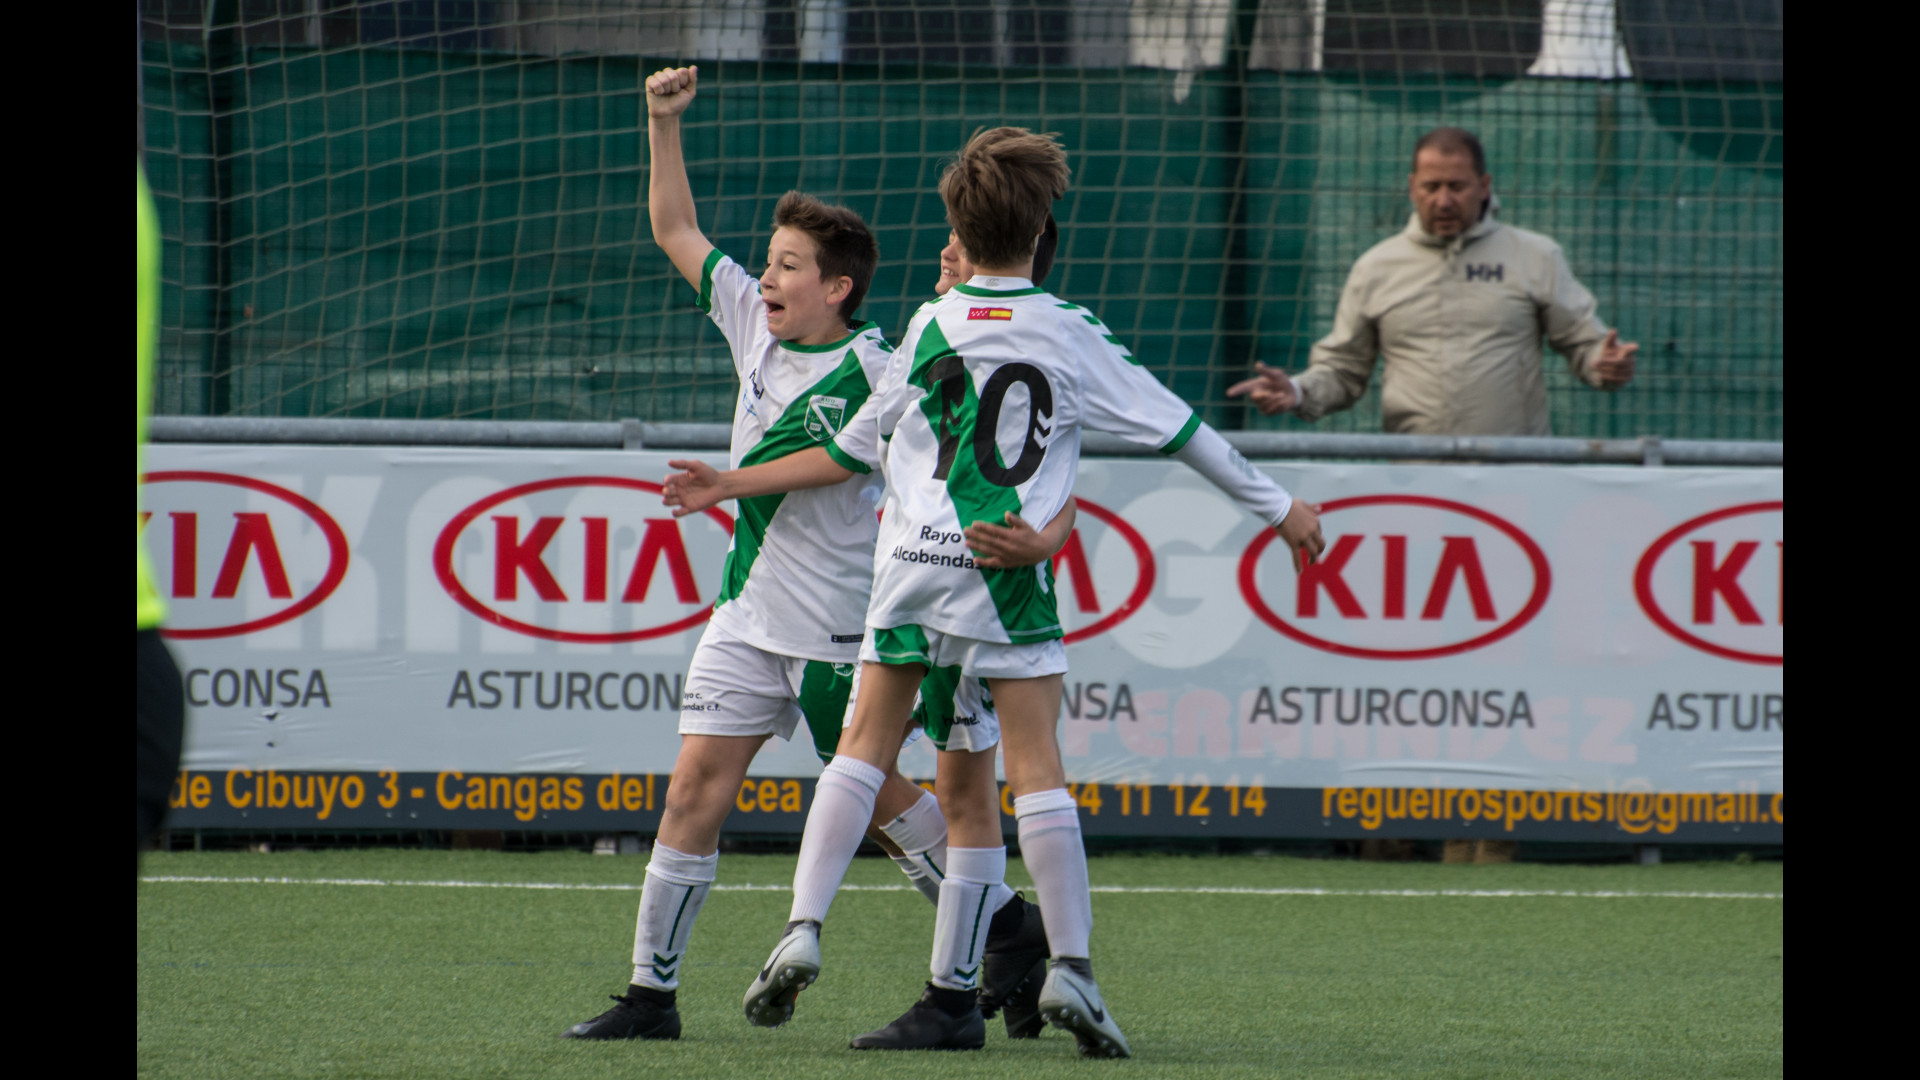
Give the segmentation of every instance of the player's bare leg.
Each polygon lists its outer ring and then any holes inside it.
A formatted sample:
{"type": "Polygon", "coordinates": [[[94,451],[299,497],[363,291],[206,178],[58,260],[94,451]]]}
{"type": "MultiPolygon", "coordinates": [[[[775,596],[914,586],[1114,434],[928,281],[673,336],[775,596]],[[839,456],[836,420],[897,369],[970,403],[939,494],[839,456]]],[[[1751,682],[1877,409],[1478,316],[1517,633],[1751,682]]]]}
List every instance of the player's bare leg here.
{"type": "Polygon", "coordinates": [[[903,781],[890,787],[888,778],[897,776],[894,765],[924,670],[920,665],[864,664],[851,724],[842,732],[835,758],[822,773],[805,827],[794,887],[794,904],[781,940],[742,1000],[748,1019],[758,1026],[778,1026],[791,1017],[796,995],[818,977],[820,969],[819,929],[866,830],[876,817],[883,790],[901,811],[920,798],[919,790],[903,781]]]}
{"type": "Polygon", "coordinates": [[[1107,1010],[1092,975],[1089,946],[1092,918],[1086,860],[1075,801],[1067,790],[1056,734],[1062,675],[990,682],[1001,720],[1008,781],[1013,790],[1021,849],[1040,898],[1052,960],[1039,1000],[1040,1013],[1051,1023],[1073,1034],[1083,1056],[1130,1057],[1128,1044],[1107,1010]]]}
{"type": "Polygon", "coordinates": [[[682,1030],[676,1004],[679,968],[696,919],[716,876],[719,834],[753,758],[768,737],[685,734],[667,791],[664,812],[647,871],[636,923],[633,976],[627,995],[614,996],[615,1007],[592,1020],[572,1026],[562,1037],[588,1039],[676,1039],[682,1030]]]}
{"type": "Polygon", "coordinates": [[[753,759],[769,736],[735,736],[684,734],[667,793],[657,841],[679,851],[709,854],[717,852],[720,830],[732,808],[753,759]]]}

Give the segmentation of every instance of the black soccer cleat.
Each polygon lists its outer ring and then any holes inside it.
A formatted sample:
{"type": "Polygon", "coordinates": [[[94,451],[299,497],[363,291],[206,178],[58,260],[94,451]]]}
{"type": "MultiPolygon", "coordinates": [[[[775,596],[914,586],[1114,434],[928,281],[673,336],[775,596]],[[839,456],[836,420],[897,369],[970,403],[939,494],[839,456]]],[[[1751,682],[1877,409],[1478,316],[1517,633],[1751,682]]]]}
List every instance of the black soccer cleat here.
{"type": "Polygon", "coordinates": [[[1046,975],[1046,962],[1042,961],[1035,964],[1018,988],[1004,1000],[1000,1008],[1009,1039],[1037,1039],[1048,1024],[1038,1009],[1038,996],[1046,975]]]}
{"type": "Polygon", "coordinates": [[[675,1002],[675,993],[631,985],[626,996],[609,996],[616,1003],[614,1007],[591,1020],[574,1025],[562,1034],[562,1038],[596,1040],[644,1039],[651,1040],[677,1040],[681,1034],[681,1021],[675,1002]]]}
{"type": "Polygon", "coordinates": [[[855,1037],[849,1045],[858,1050],[980,1050],[985,1044],[985,1025],[974,990],[949,990],[929,983],[919,1000],[904,1014],[886,1027],[855,1037]]]}
{"type": "MultiPolygon", "coordinates": [[[[1010,1007],[1018,991],[1031,977],[1033,984],[1027,999],[1037,1000],[1038,990],[1045,977],[1044,961],[1050,956],[1041,910],[1018,893],[1012,898],[995,913],[990,924],[982,959],[979,1004],[984,1017],[991,1018],[1004,1007],[1010,1007]]],[[[1032,1037],[1015,1035],[1015,1019],[1010,1013],[1007,1020],[1010,1037],[1032,1037]]],[[[1021,1011],[1021,1022],[1036,1010],[1030,1005],[1021,1011]]]]}

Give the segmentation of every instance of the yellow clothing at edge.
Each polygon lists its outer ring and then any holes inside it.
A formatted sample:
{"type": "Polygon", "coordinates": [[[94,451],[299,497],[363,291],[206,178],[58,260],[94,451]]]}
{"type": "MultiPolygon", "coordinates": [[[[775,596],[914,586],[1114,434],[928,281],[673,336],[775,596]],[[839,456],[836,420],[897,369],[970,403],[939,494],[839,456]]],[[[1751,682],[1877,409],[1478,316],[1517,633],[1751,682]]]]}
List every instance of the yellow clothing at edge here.
{"type": "Polygon", "coordinates": [[[137,586],[137,631],[159,626],[166,613],[165,604],[156,586],[152,567],[141,540],[138,509],[140,450],[145,441],[148,415],[151,406],[153,358],[156,344],[159,297],[159,256],[160,242],[157,215],[144,174],[137,166],[137,207],[136,444],[137,511],[136,524],[137,586]]]}

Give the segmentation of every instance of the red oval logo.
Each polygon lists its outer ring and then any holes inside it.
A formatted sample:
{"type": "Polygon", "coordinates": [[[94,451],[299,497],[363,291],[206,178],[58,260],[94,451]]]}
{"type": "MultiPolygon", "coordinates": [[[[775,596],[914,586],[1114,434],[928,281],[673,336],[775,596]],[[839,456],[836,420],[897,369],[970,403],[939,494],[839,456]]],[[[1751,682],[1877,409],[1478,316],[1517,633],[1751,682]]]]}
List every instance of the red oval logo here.
{"type": "Polygon", "coordinates": [[[149,490],[142,531],[171,610],[162,635],[170,639],[196,640],[249,634],[295,620],[324,602],[345,578],[350,558],[346,536],[332,516],[311,500],[277,485],[251,477],[207,471],[152,471],[141,478],[149,490]],[[311,551],[311,545],[293,543],[309,522],[327,541],[324,558],[311,551]],[[216,486],[196,499],[187,488],[154,489],[161,484],[203,484],[216,486]],[[295,598],[296,581],[318,580],[311,589],[295,598]],[[243,498],[235,490],[269,497],[274,502],[243,498]],[[207,620],[207,626],[179,625],[197,619],[207,620]],[[273,609],[266,614],[249,614],[263,606],[273,609]]]}
{"type": "Polygon", "coordinates": [[[694,557],[715,563],[705,580],[717,580],[719,559],[733,533],[733,520],[718,508],[677,520],[655,499],[636,501],[631,494],[660,495],[660,484],[623,477],[583,476],[550,479],[511,487],[472,504],[449,521],[436,540],[432,563],[443,588],[467,611],[496,626],[540,639],[577,643],[621,643],[672,635],[696,627],[711,617],[711,598],[700,595],[694,557]],[[552,497],[527,502],[531,497],[569,489],[589,489],[564,503],[552,497]],[[461,540],[484,516],[468,552],[459,552],[461,540]],[[687,537],[682,525],[706,529],[711,535],[687,537]],[[465,556],[465,566],[456,569],[456,555],[465,556]],[[484,579],[468,584],[462,573],[484,579]],[[610,628],[617,622],[629,623],[626,629],[610,628]]]}
{"type": "Polygon", "coordinates": [[[1284,547],[1270,564],[1268,589],[1277,601],[1271,605],[1261,587],[1262,555],[1279,534],[1267,528],[1247,547],[1239,567],[1239,587],[1252,610],[1279,633],[1304,644],[1339,655],[1373,659],[1410,660],[1447,656],[1478,649],[1511,635],[1534,618],[1544,606],[1551,588],[1551,570],[1544,552],[1523,530],[1498,516],[1467,504],[1427,496],[1373,495],[1328,501],[1321,509],[1328,547],[1318,563],[1296,576],[1284,547]]]}
{"type": "Polygon", "coordinates": [[[1061,623],[1069,628],[1062,640],[1067,646],[1112,630],[1139,610],[1151,593],[1157,573],[1151,547],[1137,530],[1113,512],[1084,498],[1074,498],[1081,515],[1063,548],[1054,555],[1053,562],[1061,623]],[[1126,587],[1126,574],[1101,557],[1104,547],[1100,542],[1106,529],[1123,540],[1133,563],[1132,586],[1118,606],[1109,608],[1102,605],[1126,587]],[[1081,533],[1089,516],[1104,528],[1092,534],[1092,557],[1081,533]],[[1082,620],[1090,620],[1085,626],[1075,625],[1082,620]]]}
{"type": "Polygon", "coordinates": [[[1683,522],[1655,540],[1638,561],[1634,576],[1635,596],[1646,615],[1667,634],[1698,650],[1727,659],[1765,665],[1783,665],[1784,601],[1784,500],[1743,504],[1720,509],[1683,522]],[[1669,553],[1681,554],[1681,559],[1666,559],[1669,553]]]}

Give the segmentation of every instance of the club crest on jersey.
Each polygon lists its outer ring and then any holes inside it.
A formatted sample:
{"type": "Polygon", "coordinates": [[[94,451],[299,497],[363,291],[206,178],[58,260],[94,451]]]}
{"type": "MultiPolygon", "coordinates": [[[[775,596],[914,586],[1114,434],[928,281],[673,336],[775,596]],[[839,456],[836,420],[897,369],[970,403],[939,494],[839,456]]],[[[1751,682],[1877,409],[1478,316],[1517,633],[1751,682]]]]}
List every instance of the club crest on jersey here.
{"type": "Polygon", "coordinates": [[[969,309],[967,319],[972,320],[1010,320],[1013,315],[1012,309],[997,307],[974,307],[969,309]]]}
{"type": "Polygon", "coordinates": [[[807,406],[804,429],[809,436],[817,442],[824,442],[834,437],[842,427],[847,402],[845,398],[820,395],[811,395],[807,406]]]}

